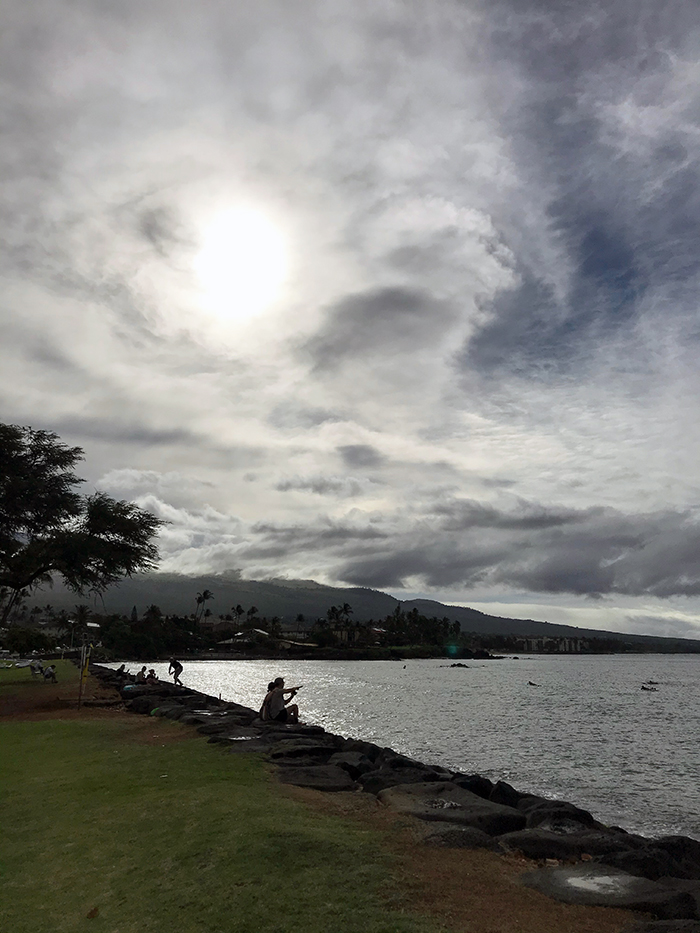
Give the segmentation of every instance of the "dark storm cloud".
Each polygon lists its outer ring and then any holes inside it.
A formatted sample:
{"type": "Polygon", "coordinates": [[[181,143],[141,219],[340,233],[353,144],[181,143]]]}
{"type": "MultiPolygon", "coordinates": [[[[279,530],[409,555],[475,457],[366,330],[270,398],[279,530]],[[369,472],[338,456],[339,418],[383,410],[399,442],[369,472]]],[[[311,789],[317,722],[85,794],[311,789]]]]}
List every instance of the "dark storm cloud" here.
{"type": "Polygon", "coordinates": [[[610,595],[667,597],[700,595],[700,522],[692,515],[671,511],[632,515],[610,508],[556,511],[534,503],[519,503],[511,510],[478,507],[455,500],[452,504],[453,519],[444,508],[407,519],[402,516],[375,516],[371,524],[360,525],[325,521],[304,526],[259,524],[252,528],[251,544],[241,554],[248,560],[293,553],[331,562],[335,578],[356,585],[389,588],[424,586],[432,589],[486,586],[535,592],[595,597],[610,595]]]}
{"type": "MultiPolygon", "coordinates": [[[[611,336],[632,325],[641,315],[641,302],[649,292],[669,289],[692,294],[700,267],[700,151],[696,142],[697,92],[672,85],[674,60],[696,60],[700,42],[700,8],[684,2],[641,5],[626,2],[547,3],[506,0],[488,6],[493,54],[514,66],[521,86],[519,97],[504,119],[514,156],[531,195],[538,190],[545,211],[546,235],[560,252],[560,268],[569,270],[566,288],[555,293],[550,270],[519,249],[521,283],[485,305],[489,320],[471,337],[461,363],[488,373],[506,369],[527,373],[543,366],[556,369],[584,362],[611,336]],[[640,109],[673,106],[674,116],[655,127],[640,145],[609,109],[624,104],[640,109]]],[[[537,219],[527,213],[525,196],[521,214],[501,215],[505,228],[517,229],[514,239],[525,239],[537,219]]]]}
{"type": "Polygon", "coordinates": [[[57,421],[55,429],[58,434],[97,440],[108,440],[113,439],[123,444],[153,446],[170,445],[181,443],[193,444],[202,440],[195,434],[184,429],[158,429],[134,422],[120,423],[110,418],[94,418],[64,417],[57,421]]]}
{"type": "Polygon", "coordinates": [[[294,477],[281,480],[274,487],[279,491],[307,491],[315,494],[336,496],[346,498],[357,496],[361,494],[363,490],[362,484],[351,477],[321,476],[313,477],[294,477]]]}
{"type": "Polygon", "coordinates": [[[350,468],[376,468],[382,465],[384,458],[380,452],[374,447],[370,445],[358,444],[341,446],[337,448],[345,465],[350,468]]]}
{"type": "Polygon", "coordinates": [[[346,297],[330,308],[325,324],[305,345],[304,350],[310,354],[318,369],[329,369],[346,360],[403,352],[417,347],[437,329],[450,315],[449,306],[423,291],[400,287],[388,287],[346,297]]]}
{"type": "Polygon", "coordinates": [[[454,501],[439,505],[434,510],[435,514],[445,516],[443,523],[444,530],[455,531],[477,527],[517,530],[544,529],[582,522],[584,516],[601,511],[594,509],[581,512],[571,509],[552,509],[523,502],[521,507],[509,513],[505,513],[493,507],[474,500],[454,501]]]}

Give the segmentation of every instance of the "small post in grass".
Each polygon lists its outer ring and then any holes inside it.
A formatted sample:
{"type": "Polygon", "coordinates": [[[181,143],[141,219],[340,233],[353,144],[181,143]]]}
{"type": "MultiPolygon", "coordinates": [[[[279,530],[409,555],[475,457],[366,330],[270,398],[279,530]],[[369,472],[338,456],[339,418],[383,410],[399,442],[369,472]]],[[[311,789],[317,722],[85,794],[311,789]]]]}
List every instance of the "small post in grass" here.
{"type": "Polygon", "coordinates": [[[79,688],[78,707],[79,709],[81,707],[84,688],[88,673],[89,667],[89,661],[92,647],[92,643],[88,646],[84,640],[81,650],[81,671],[79,688]]]}

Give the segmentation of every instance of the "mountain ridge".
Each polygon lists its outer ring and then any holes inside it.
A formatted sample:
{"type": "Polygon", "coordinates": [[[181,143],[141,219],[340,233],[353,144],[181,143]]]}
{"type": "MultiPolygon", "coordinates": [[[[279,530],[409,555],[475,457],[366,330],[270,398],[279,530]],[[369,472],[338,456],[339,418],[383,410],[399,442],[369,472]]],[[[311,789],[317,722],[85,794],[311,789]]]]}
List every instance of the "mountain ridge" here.
{"type": "MultiPolygon", "coordinates": [[[[634,642],[684,642],[696,647],[699,640],[591,629],[544,621],[496,616],[468,607],[455,606],[428,599],[399,600],[388,594],[367,587],[333,587],[310,580],[287,580],[276,578],[258,581],[246,580],[235,570],[216,574],[187,575],[158,572],[134,575],[107,590],[102,599],[92,600],[92,606],[97,612],[129,614],[135,605],[140,614],[151,604],[157,604],[164,613],[184,615],[195,611],[197,593],[209,589],[214,595],[208,606],[214,616],[227,615],[239,603],[246,612],[254,604],[261,616],[281,618],[283,624],[309,626],[318,618],[325,618],[329,606],[347,603],[352,607],[352,620],[362,622],[382,620],[399,606],[406,612],[416,608],[422,615],[459,621],[462,632],[486,635],[513,635],[531,637],[610,638],[634,642]],[[304,615],[304,623],[296,623],[299,615],[304,615]]],[[[77,604],[89,601],[76,595],[59,582],[53,588],[40,590],[27,601],[31,605],[45,605],[48,601],[57,609],[73,610],[77,604]]]]}

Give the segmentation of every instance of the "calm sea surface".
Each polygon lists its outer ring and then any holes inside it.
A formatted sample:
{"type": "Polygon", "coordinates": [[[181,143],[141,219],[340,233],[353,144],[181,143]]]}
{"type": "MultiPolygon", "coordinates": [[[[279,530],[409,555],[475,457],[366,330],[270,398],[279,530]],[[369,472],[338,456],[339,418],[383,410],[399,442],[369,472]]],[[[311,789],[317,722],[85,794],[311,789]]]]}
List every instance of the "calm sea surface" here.
{"type": "MultiPolygon", "coordinates": [[[[601,821],[651,835],[679,833],[700,838],[700,655],[608,656],[531,656],[487,662],[467,661],[468,668],[452,668],[446,659],[399,662],[323,661],[216,661],[184,662],[183,683],[196,689],[255,708],[260,706],[268,681],[282,675],[289,686],[304,684],[297,698],[303,719],[340,734],[387,745],[422,761],[508,781],[518,789],[567,800],[590,810],[601,821]],[[656,692],[641,691],[642,683],[657,681],[656,692]]],[[[160,678],[167,677],[167,663],[153,664],[160,678]]]]}

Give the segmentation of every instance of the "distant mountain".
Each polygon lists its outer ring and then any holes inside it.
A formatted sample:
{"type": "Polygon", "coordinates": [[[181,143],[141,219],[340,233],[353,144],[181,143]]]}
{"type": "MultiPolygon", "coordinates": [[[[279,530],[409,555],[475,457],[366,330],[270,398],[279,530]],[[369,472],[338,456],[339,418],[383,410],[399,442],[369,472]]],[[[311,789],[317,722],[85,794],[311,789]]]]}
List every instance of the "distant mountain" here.
{"type": "MultiPolygon", "coordinates": [[[[381,620],[396,610],[399,600],[385,593],[367,588],[338,588],[303,580],[277,580],[257,581],[243,580],[236,571],[218,574],[191,576],[168,573],[155,573],[138,575],[108,589],[101,601],[82,599],[58,583],[51,589],[42,589],[30,602],[30,606],[51,604],[58,609],[73,610],[76,604],[90,602],[98,612],[129,614],[135,605],[140,615],[151,604],[157,604],[164,613],[185,615],[195,611],[197,593],[209,589],[215,597],[206,604],[214,616],[227,615],[239,603],[246,612],[252,606],[257,607],[260,616],[281,618],[283,623],[293,624],[299,614],[304,616],[304,625],[309,626],[318,618],[325,618],[328,608],[348,603],[353,610],[351,618],[357,621],[381,620]]],[[[532,620],[492,616],[471,608],[446,605],[432,599],[401,600],[401,607],[405,612],[416,608],[422,615],[459,621],[462,631],[483,634],[537,637],[590,637],[619,639],[628,642],[642,642],[648,645],[687,642],[690,649],[699,647],[698,640],[678,639],[610,632],[532,620]]]]}

